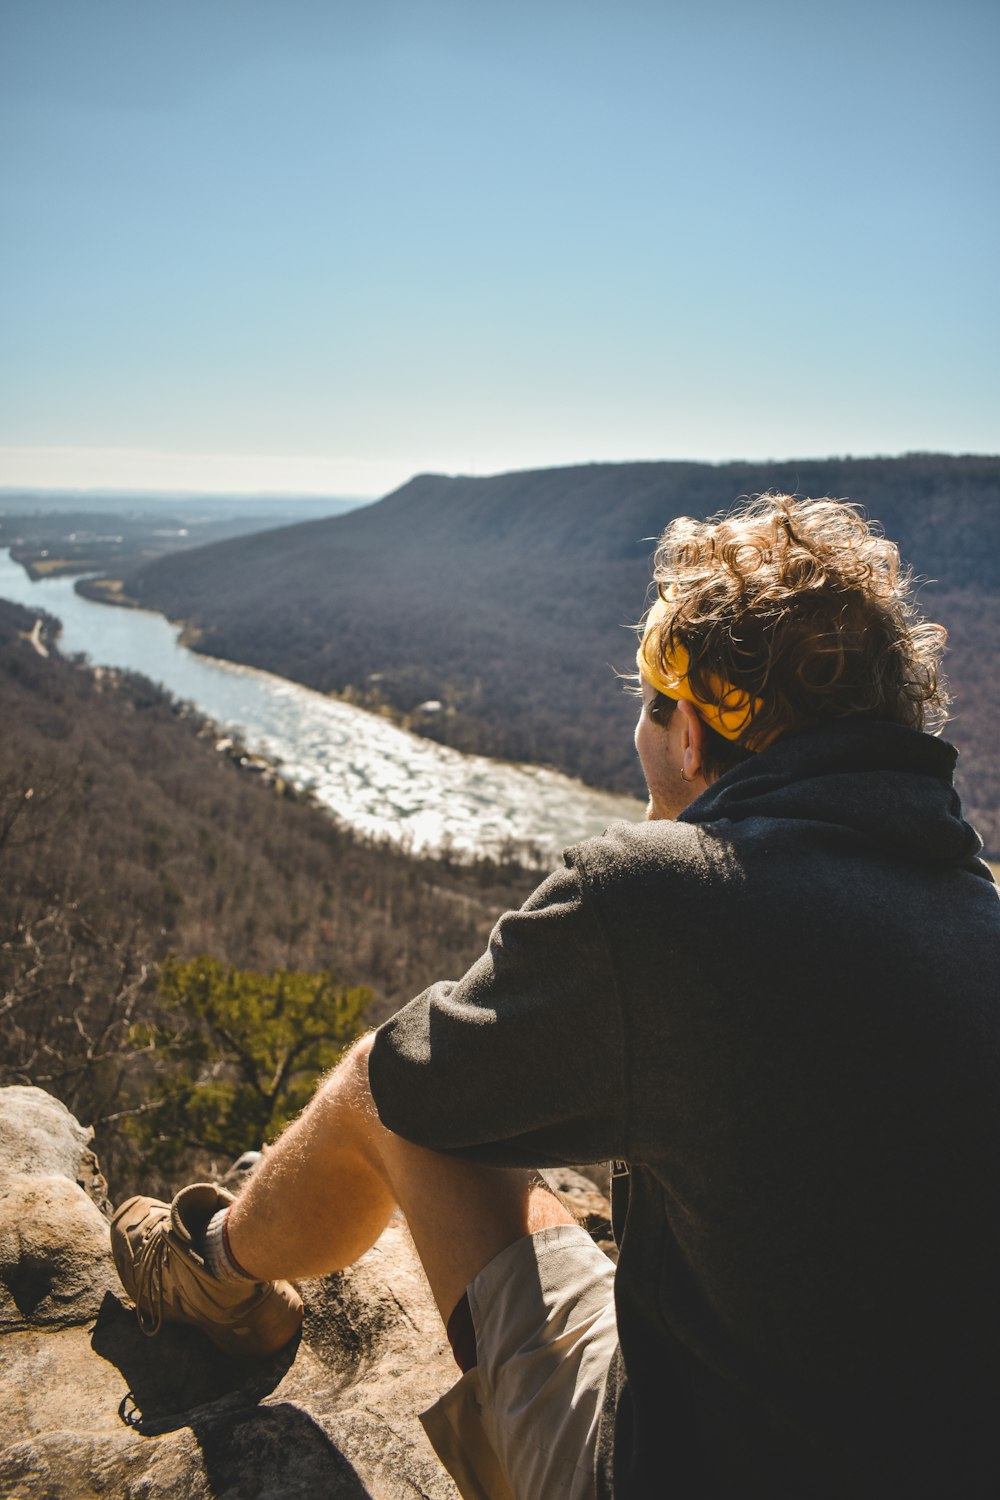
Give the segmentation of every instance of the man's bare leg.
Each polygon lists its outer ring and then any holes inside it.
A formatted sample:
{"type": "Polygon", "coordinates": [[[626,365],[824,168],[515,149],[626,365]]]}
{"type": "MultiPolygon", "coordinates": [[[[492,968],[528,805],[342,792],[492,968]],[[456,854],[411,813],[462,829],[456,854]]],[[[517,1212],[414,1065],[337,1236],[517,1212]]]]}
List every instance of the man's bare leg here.
{"type": "Polygon", "coordinates": [[[228,1226],[231,1251],[241,1266],[262,1280],[289,1279],[326,1274],[352,1264],[377,1240],[397,1203],[404,1214],[441,1315],[446,1321],[470,1282],[496,1254],[528,1233],[575,1219],[562,1204],[531,1172],[478,1166],[414,1146],[381,1126],[368,1086],[367,1062],[372,1040],[367,1036],[352,1050],[320,1088],[305,1112],[267,1153],[230,1212],[228,1226]]]}

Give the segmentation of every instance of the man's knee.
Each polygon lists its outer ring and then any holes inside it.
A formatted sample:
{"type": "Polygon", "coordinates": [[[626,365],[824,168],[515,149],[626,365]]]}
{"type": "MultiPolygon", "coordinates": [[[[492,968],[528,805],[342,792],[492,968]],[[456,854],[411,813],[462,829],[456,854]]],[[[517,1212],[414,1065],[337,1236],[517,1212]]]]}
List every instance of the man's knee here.
{"type": "Polygon", "coordinates": [[[344,1155],[364,1159],[382,1178],[380,1142],[386,1133],[380,1122],[368,1084],[368,1060],[375,1033],[371,1031],[356,1041],[319,1083],[310,1103],[291,1131],[300,1138],[308,1137],[321,1151],[328,1145],[344,1155]]]}
{"type": "Polygon", "coordinates": [[[363,1104],[371,1099],[368,1084],[368,1060],[374,1040],[375,1031],[369,1031],[351,1045],[331,1070],[320,1080],[311,1105],[325,1107],[342,1107],[349,1102],[353,1105],[363,1104]]]}

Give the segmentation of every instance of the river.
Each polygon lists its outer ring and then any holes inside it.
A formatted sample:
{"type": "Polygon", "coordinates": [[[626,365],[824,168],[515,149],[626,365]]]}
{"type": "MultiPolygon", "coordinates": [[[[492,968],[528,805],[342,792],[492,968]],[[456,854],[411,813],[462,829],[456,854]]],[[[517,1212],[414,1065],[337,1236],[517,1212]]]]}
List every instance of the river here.
{"type": "Polygon", "coordinates": [[[552,770],[466,755],[410,733],[375,715],[264,671],[198,655],[178,643],[179,628],[156,613],[99,604],[75,594],[73,577],[32,581],[6,550],[0,552],[0,597],[56,615],[64,625],[59,644],[64,655],[84,653],[92,664],[138,671],[192,704],[248,749],[280,764],[281,775],[294,786],[306,789],[340,821],[370,836],[389,839],[416,851],[450,850],[465,855],[537,850],[545,860],[555,859],[563,846],[601,831],[611,820],[640,818],[643,807],[636,800],[593,790],[552,770]]]}

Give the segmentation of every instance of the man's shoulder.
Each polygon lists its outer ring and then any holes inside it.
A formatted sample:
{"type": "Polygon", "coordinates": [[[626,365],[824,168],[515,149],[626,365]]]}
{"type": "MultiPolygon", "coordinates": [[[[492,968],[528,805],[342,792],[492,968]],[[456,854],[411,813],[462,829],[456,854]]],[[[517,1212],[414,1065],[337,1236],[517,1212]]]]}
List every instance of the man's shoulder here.
{"type": "Polygon", "coordinates": [[[565,863],[577,873],[583,887],[609,888],[636,885],[646,888],[652,882],[669,884],[675,881],[704,883],[725,880],[729,872],[728,843],[718,830],[670,820],[652,820],[638,823],[620,822],[612,824],[600,835],[573,845],[564,852],[565,863]]]}

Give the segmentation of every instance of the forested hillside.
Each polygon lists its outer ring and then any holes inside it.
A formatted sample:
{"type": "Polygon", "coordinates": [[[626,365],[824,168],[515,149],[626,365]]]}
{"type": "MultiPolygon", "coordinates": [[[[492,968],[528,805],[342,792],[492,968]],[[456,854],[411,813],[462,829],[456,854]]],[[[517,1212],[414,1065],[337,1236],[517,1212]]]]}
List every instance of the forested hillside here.
{"type": "MultiPolygon", "coordinates": [[[[161,994],[164,959],[200,960],[202,977],[215,963],[242,971],[228,985],[234,1004],[256,1005],[266,985],[254,976],[278,973],[288,1014],[317,995],[371,990],[368,1019],[375,1020],[437,978],[460,975],[481,950],[497,914],[522,900],[538,878],[514,867],[454,867],[365,842],[334,825],[325,813],[271,788],[216,750],[212,728],[147,680],[77,667],[54,651],[51,621],[39,648],[29,639],[37,616],[0,600],[0,1084],[34,1083],[60,1096],[84,1122],[96,1123],[101,1160],[124,1191],[139,1154],[127,1122],[141,1119],[166,1069],[187,1058],[205,1084],[225,1077],[220,1056],[190,1051],[201,1039],[194,1026],[179,1034],[176,968],[169,992],[161,994]]],[[[198,1170],[198,1144],[213,1139],[188,1119],[172,1158],[198,1170]]],[[[235,1150],[260,1142],[234,1140],[235,1150]]]]}
{"type": "Polygon", "coordinates": [[[206,652],[264,667],[317,688],[372,705],[387,704],[413,727],[465,750],[553,764],[597,786],[642,791],[630,737],[634,708],[621,692],[615,672],[633,667],[633,625],[643,609],[653,539],[675,514],[704,516],[768,488],[853,499],[879,520],[927,585],[922,592],[925,611],[948,626],[953,642],[948,665],[957,700],[951,734],[962,751],[961,783],[967,803],[991,850],[1000,852],[1000,783],[995,754],[1000,725],[993,675],[1000,621],[1000,459],[925,454],[896,459],[843,459],[755,464],[636,463],[547,470],[477,479],[422,475],[375,505],[343,517],[282,529],[163,559],[130,577],[127,590],[143,602],[189,624],[190,639],[206,652]],[[422,716],[418,706],[430,698],[444,703],[443,712],[422,716]]]}

